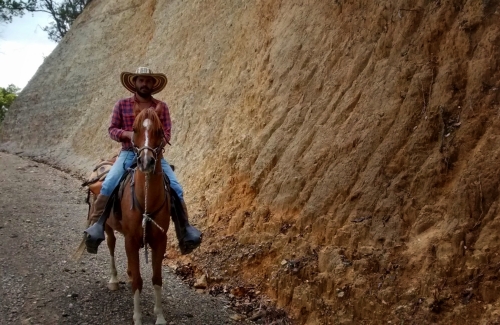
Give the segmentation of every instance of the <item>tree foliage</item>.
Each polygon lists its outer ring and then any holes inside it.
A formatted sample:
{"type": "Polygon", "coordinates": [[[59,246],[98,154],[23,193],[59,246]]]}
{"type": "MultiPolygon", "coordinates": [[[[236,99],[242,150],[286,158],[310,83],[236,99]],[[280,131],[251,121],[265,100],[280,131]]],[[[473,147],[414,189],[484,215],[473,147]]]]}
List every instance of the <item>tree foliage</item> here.
{"type": "Polygon", "coordinates": [[[13,17],[24,15],[27,12],[44,12],[50,14],[53,20],[49,25],[42,28],[45,32],[47,32],[50,39],[56,42],[59,42],[69,30],[73,22],[83,10],[92,0],[5,0],[0,0],[0,22],[11,22],[13,17]]]}
{"type": "Polygon", "coordinates": [[[11,84],[6,88],[0,87],[0,123],[4,118],[6,113],[13,102],[15,100],[20,89],[15,86],[16,85],[11,84]]]}

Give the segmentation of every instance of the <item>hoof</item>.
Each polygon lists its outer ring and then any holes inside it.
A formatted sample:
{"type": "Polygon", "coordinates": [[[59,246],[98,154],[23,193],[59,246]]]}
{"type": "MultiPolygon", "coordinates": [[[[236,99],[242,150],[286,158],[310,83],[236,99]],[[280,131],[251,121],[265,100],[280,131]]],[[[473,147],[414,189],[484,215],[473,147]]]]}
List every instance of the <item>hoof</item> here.
{"type": "Polygon", "coordinates": [[[112,291],[115,291],[119,289],[119,283],[108,283],[108,289],[112,291]]]}
{"type": "Polygon", "coordinates": [[[141,318],[138,318],[133,320],[134,325],[142,325],[142,321],[141,318]]]}
{"type": "Polygon", "coordinates": [[[166,320],[162,317],[160,318],[158,318],[155,323],[155,325],[165,325],[167,324],[166,320]]]}

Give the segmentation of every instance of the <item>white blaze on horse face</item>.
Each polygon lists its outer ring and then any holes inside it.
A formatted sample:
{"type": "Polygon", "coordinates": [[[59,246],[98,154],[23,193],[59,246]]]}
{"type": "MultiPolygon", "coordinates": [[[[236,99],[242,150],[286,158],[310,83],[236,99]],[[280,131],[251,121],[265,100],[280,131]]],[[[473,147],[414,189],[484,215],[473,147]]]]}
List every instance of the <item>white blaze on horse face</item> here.
{"type": "Polygon", "coordinates": [[[148,133],[150,126],[151,128],[152,123],[150,119],[145,119],[143,122],[143,128],[144,126],[146,128],[146,132],[145,136],[146,136],[145,142],[145,146],[149,146],[149,131],[148,133]]]}

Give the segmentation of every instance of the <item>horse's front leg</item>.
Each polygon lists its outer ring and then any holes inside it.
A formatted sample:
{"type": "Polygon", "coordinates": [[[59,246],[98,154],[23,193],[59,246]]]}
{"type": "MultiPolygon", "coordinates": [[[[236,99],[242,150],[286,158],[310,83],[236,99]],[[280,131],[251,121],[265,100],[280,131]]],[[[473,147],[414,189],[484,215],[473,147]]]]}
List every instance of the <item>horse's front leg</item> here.
{"type": "Polygon", "coordinates": [[[128,272],[132,279],[132,289],[134,304],[134,311],[133,315],[134,325],[142,325],[142,317],[140,305],[140,294],[142,290],[143,283],[140,272],[140,268],[139,251],[140,246],[138,242],[132,238],[125,238],[125,244],[126,252],[128,263],[128,272]]]}
{"type": "Polygon", "coordinates": [[[118,290],[119,286],[119,282],[117,277],[117,273],[114,254],[115,252],[116,238],[113,230],[110,226],[106,225],[105,226],[106,238],[111,258],[110,261],[110,270],[111,276],[108,284],[108,288],[113,291],[118,290]]]}
{"type": "Polygon", "coordinates": [[[167,324],[163,314],[162,305],[162,263],[163,257],[165,253],[166,247],[166,237],[164,234],[160,234],[160,239],[155,245],[152,249],[152,264],[153,274],[152,281],[154,288],[154,312],[157,317],[155,325],[162,325],[167,324]]]}

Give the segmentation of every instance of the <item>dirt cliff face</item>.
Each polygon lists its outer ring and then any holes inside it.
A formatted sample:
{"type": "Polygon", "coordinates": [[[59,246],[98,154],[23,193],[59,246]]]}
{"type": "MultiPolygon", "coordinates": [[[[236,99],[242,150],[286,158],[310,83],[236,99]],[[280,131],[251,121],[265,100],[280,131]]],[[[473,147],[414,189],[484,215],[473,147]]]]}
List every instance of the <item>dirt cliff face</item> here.
{"type": "Polygon", "coordinates": [[[71,170],[85,173],[97,158],[109,156],[119,146],[108,139],[106,129],[115,100],[128,95],[119,83],[119,72],[146,65],[169,76],[168,88],[157,97],[169,103],[173,120],[172,144],[165,157],[177,166],[193,219],[205,233],[205,243],[191,259],[216,282],[242,280],[262,289],[303,324],[324,324],[402,322],[457,324],[493,324],[500,321],[499,243],[500,83],[500,6],[498,1],[230,1],[184,1],[94,0],[20,95],[1,128],[2,148],[42,157],[71,170]]]}

